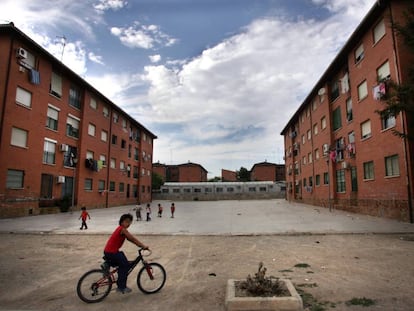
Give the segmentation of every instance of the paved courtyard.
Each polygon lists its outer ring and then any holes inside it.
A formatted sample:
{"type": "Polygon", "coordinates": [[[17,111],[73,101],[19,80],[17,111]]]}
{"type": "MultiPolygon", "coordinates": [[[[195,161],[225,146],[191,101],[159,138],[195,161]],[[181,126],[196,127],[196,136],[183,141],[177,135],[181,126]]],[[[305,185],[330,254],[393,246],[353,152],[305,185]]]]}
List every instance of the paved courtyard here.
{"type": "MultiPolygon", "coordinates": [[[[130,229],[131,232],[139,234],[156,234],[213,235],[249,235],[272,234],[315,234],[374,233],[395,233],[414,232],[414,224],[405,223],[387,219],[363,215],[353,214],[338,210],[329,211],[329,209],[308,205],[288,202],[283,199],[268,200],[236,201],[209,201],[175,202],[176,208],[175,219],[170,218],[170,201],[155,201],[151,204],[152,210],[152,221],[145,222],[145,207],[142,213],[144,221],[134,222],[130,229]],[[157,217],[158,203],[162,204],[164,210],[162,218],[157,217]]],[[[77,211],[72,213],[32,216],[10,219],[0,219],[0,232],[73,234],[79,232],[80,222],[78,218],[81,213],[77,211]]],[[[92,219],[88,221],[89,229],[84,234],[100,233],[111,234],[118,222],[120,215],[124,213],[132,213],[135,217],[134,206],[124,206],[105,209],[88,210],[92,219]]]]}
{"type": "MultiPolygon", "coordinates": [[[[0,311],[110,311],[115,310],[178,311],[225,311],[225,291],[227,280],[233,278],[242,278],[255,273],[259,262],[263,262],[271,275],[291,279],[297,288],[306,291],[306,297],[314,297],[304,310],[359,311],[413,311],[412,278],[414,271],[414,224],[349,213],[300,204],[290,204],[284,200],[257,201],[176,202],[176,214],[174,219],[170,218],[170,202],[165,201],[159,202],[165,207],[162,219],[157,217],[157,202],[153,202],[152,222],[135,221],[129,229],[154,250],[150,260],[161,263],[167,271],[167,281],[163,289],[156,295],[145,295],[138,290],[136,283],[137,270],[128,279],[128,286],[134,291],[126,296],[112,292],[103,302],[91,305],[83,302],[76,296],[76,284],[82,274],[91,269],[98,268],[102,260],[102,250],[109,235],[117,225],[121,214],[133,211],[134,206],[127,206],[93,210],[89,211],[92,218],[88,223],[90,229],[80,231],[79,212],[8,219],[0,219],[0,311]],[[345,302],[359,297],[366,297],[376,302],[371,307],[351,306],[345,302]],[[305,269],[296,266],[307,264],[305,269]]],[[[126,242],[123,248],[129,259],[136,255],[136,246],[126,242]]]]}

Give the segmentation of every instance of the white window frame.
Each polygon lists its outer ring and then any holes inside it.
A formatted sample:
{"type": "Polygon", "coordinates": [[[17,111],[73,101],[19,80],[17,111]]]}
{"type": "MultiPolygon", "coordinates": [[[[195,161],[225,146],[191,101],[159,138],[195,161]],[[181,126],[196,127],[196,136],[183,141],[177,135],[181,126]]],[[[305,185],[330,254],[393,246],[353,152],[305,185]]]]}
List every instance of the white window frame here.
{"type": "Polygon", "coordinates": [[[361,43],[355,51],[355,63],[359,63],[364,57],[364,47],[362,43],[361,43]]]}
{"type": "Polygon", "coordinates": [[[102,130],[101,133],[101,140],[105,142],[107,142],[108,138],[108,132],[104,130],[102,130]]]}
{"type": "Polygon", "coordinates": [[[387,61],[380,66],[377,70],[377,77],[378,81],[381,81],[386,80],[390,78],[390,67],[388,59],[387,61]]]}
{"type": "Polygon", "coordinates": [[[98,108],[96,99],[92,98],[90,98],[90,107],[95,110],[97,110],[97,108],[98,108]]]}
{"type": "Polygon", "coordinates": [[[29,108],[31,108],[32,100],[32,93],[18,86],[16,90],[16,103],[22,106],[29,108]]]}
{"type": "Polygon", "coordinates": [[[11,138],[11,145],[18,147],[27,148],[28,138],[28,131],[20,128],[14,127],[12,127],[11,138]]]}
{"type": "Polygon", "coordinates": [[[52,72],[51,78],[50,93],[54,96],[60,98],[62,97],[62,76],[54,72],[52,72]]]}
{"type": "Polygon", "coordinates": [[[382,38],[384,37],[386,33],[386,29],[384,19],[381,20],[381,21],[377,23],[373,30],[373,36],[374,44],[378,43],[381,39],[382,38]]]}
{"type": "Polygon", "coordinates": [[[358,85],[358,100],[361,101],[367,97],[368,95],[368,93],[367,80],[364,80],[363,82],[358,85]]]}
{"type": "Polygon", "coordinates": [[[365,122],[361,123],[361,139],[366,139],[372,136],[371,121],[372,120],[366,120],[365,122]]]}
{"type": "Polygon", "coordinates": [[[96,134],[96,126],[94,124],[90,123],[88,125],[88,134],[91,136],[95,136],[96,134]]]}

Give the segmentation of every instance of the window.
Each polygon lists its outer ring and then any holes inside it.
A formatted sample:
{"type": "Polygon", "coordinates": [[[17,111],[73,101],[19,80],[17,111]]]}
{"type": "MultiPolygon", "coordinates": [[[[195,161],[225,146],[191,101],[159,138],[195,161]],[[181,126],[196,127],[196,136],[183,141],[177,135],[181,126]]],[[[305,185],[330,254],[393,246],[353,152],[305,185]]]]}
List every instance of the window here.
{"type": "Polygon", "coordinates": [[[109,111],[107,107],[105,105],[103,108],[103,113],[104,117],[109,117],[109,111]]]}
{"type": "Polygon", "coordinates": [[[335,81],[331,82],[330,89],[331,90],[330,99],[331,102],[335,101],[339,96],[340,94],[339,85],[339,81],[337,80],[333,80],[335,81]]]}
{"type": "Polygon", "coordinates": [[[124,161],[120,161],[119,165],[121,170],[124,170],[125,168],[125,162],[124,161]]]}
{"type": "Polygon", "coordinates": [[[318,133],[318,125],[316,124],[314,124],[313,129],[314,135],[317,135],[318,133]]]}
{"type": "Polygon", "coordinates": [[[41,177],[41,184],[40,197],[44,199],[51,199],[53,196],[53,192],[54,176],[49,174],[42,174],[41,177]]]}
{"type": "Polygon", "coordinates": [[[315,158],[317,161],[320,157],[319,149],[315,149],[315,158]]]}
{"type": "Polygon", "coordinates": [[[326,117],[322,117],[321,120],[321,129],[325,129],[326,127],[326,117]]]}
{"type": "Polygon", "coordinates": [[[115,191],[115,182],[114,181],[110,181],[109,190],[109,191],[113,191],[111,192],[115,191]]]}
{"type": "Polygon", "coordinates": [[[141,175],[144,176],[145,176],[145,170],[146,169],[142,168],[141,175]]]}
{"type": "Polygon", "coordinates": [[[121,192],[121,193],[125,191],[125,184],[122,182],[120,182],[119,185],[119,192],[121,192]]]}
{"type": "Polygon", "coordinates": [[[106,156],[101,154],[99,158],[100,161],[102,161],[102,166],[106,166],[106,156]]]}
{"type": "Polygon", "coordinates": [[[28,51],[26,49],[27,57],[24,59],[20,59],[20,64],[21,64],[25,67],[30,69],[35,68],[36,59],[34,55],[28,51]]]}
{"type": "Polygon", "coordinates": [[[307,157],[305,156],[303,156],[302,161],[303,165],[306,165],[307,163],[307,157]]]}
{"type": "Polygon", "coordinates": [[[345,176],[345,170],[341,169],[336,171],[336,192],[342,192],[342,193],[346,191],[345,176]]]}
{"type": "Polygon", "coordinates": [[[95,99],[93,98],[91,98],[90,101],[90,106],[92,109],[97,110],[97,103],[95,99]]]}
{"type": "Polygon", "coordinates": [[[138,148],[134,148],[134,159],[137,161],[139,161],[139,152],[138,148]]]}
{"type": "Polygon", "coordinates": [[[111,158],[110,161],[110,168],[111,168],[115,169],[116,167],[116,159],[115,158],[111,158]]]}
{"type": "Polygon", "coordinates": [[[350,132],[348,135],[348,139],[349,143],[355,143],[355,135],[354,131],[350,132]]]}
{"type": "Polygon", "coordinates": [[[50,164],[55,164],[56,142],[57,143],[56,141],[45,139],[44,144],[43,159],[43,163],[50,164]]]}
{"type": "Polygon", "coordinates": [[[305,141],[305,135],[302,135],[302,144],[305,144],[306,139],[305,141]]]}
{"type": "Polygon", "coordinates": [[[78,138],[79,136],[79,126],[80,120],[77,118],[72,116],[68,116],[67,118],[66,133],[69,136],[74,138],[78,138]]]}
{"type": "Polygon", "coordinates": [[[311,130],[308,130],[307,133],[307,139],[310,140],[311,140],[311,135],[312,137],[311,132],[311,130]]]}
{"type": "Polygon", "coordinates": [[[7,173],[6,188],[11,189],[19,189],[23,188],[24,182],[24,171],[18,170],[8,169],[7,173]]]}
{"type": "Polygon", "coordinates": [[[313,185],[313,178],[311,175],[309,178],[309,186],[312,187],[313,185]]]}
{"type": "Polygon", "coordinates": [[[394,115],[389,115],[381,118],[382,128],[384,130],[395,126],[396,124],[396,120],[394,115]]]}
{"type": "Polygon", "coordinates": [[[123,129],[126,129],[127,127],[127,121],[124,119],[122,119],[122,125],[123,129]]]}
{"type": "Polygon", "coordinates": [[[112,135],[112,144],[117,144],[117,136],[116,135],[112,135]]]}
{"type": "Polygon", "coordinates": [[[126,142],[123,138],[121,141],[121,148],[124,149],[126,148],[126,142]]]}
{"type": "Polygon", "coordinates": [[[325,185],[329,184],[329,176],[328,172],[324,172],[323,176],[323,180],[325,185]]]}
{"type": "Polygon", "coordinates": [[[131,175],[131,166],[129,163],[127,166],[127,177],[130,177],[131,175]]]}
{"type": "Polygon", "coordinates": [[[75,86],[72,85],[70,88],[69,93],[69,104],[74,107],[80,109],[81,107],[81,93],[79,89],[75,86]]]}
{"type": "Polygon", "coordinates": [[[118,123],[119,118],[118,114],[114,112],[113,115],[113,121],[114,123],[118,123]]]}
{"type": "Polygon", "coordinates": [[[308,153],[308,162],[311,163],[312,163],[313,159],[312,158],[312,153],[310,153],[312,152],[308,153]]]}
{"type": "Polygon", "coordinates": [[[315,176],[315,186],[320,186],[320,175],[319,174],[315,176]]]}
{"type": "Polygon", "coordinates": [[[11,141],[11,145],[20,147],[27,148],[27,142],[28,132],[25,130],[13,127],[12,126],[11,141]]]}
{"type": "Polygon", "coordinates": [[[49,104],[48,107],[47,114],[46,127],[53,130],[57,131],[58,127],[58,117],[60,109],[49,104]]]}
{"type": "Polygon", "coordinates": [[[364,57],[364,49],[363,44],[360,44],[358,48],[355,51],[355,63],[357,63],[361,61],[364,57]]]}
{"type": "Polygon", "coordinates": [[[102,130],[101,133],[101,140],[106,142],[108,138],[108,132],[104,130],[102,130]]]}
{"type": "Polygon", "coordinates": [[[342,127],[341,119],[341,115],[340,106],[333,111],[333,129],[334,131],[342,127]]]}
{"type": "Polygon", "coordinates": [[[94,152],[92,151],[87,151],[86,154],[86,159],[94,159],[94,152]]]}
{"type": "Polygon", "coordinates": [[[318,104],[317,100],[314,100],[312,103],[312,110],[314,110],[314,112],[317,108],[318,104]]]}
{"type": "Polygon", "coordinates": [[[374,162],[372,161],[368,162],[363,163],[364,177],[365,180],[370,180],[374,179],[374,162]]]}
{"type": "Polygon", "coordinates": [[[385,157],[385,162],[386,176],[398,176],[400,175],[399,166],[399,159],[398,155],[391,155],[393,156],[385,157]]]}
{"type": "Polygon", "coordinates": [[[54,72],[52,72],[50,88],[50,94],[51,94],[56,97],[61,98],[62,96],[62,77],[58,74],[54,72]]]}
{"type": "MultiPolygon", "coordinates": [[[[144,192],[145,194],[145,186],[142,186],[142,190],[141,188],[143,194],[144,192]]],[[[195,189],[194,192],[201,192],[201,189],[195,189]],[[200,191],[197,191],[198,190],[200,191]]]]}
{"type": "Polygon", "coordinates": [[[369,138],[371,135],[371,123],[369,119],[361,124],[361,138],[364,139],[369,138]]]}
{"type": "Polygon", "coordinates": [[[390,69],[389,62],[387,61],[377,69],[377,77],[378,81],[381,81],[386,80],[390,78],[390,69]]]}
{"type": "Polygon", "coordinates": [[[357,172],[356,167],[351,167],[351,190],[354,192],[358,191],[357,174],[357,172]]]}
{"type": "Polygon", "coordinates": [[[95,125],[94,125],[90,123],[89,122],[88,129],[88,134],[92,136],[95,136],[96,129],[95,125]]]}
{"type": "Polygon", "coordinates": [[[351,97],[346,100],[346,118],[348,122],[353,120],[352,104],[352,100],[351,97]]]}
{"type": "Polygon", "coordinates": [[[87,178],[84,181],[84,190],[90,191],[93,190],[93,179],[87,178]]]}
{"type": "Polygon", "coordinates": [[[133,166],[133,178],[138,178],[139,176],[139,168],[137,166],[133,166]]]}
{"type": "Polygon", "coordinates": [[[385,25],[384,20],[381,20],[375,27],[373,31],[374,44],[376,44],[385,34],[385,25]]]}
{"type": "Polygon", "coordinates": [[[365,80],[359,85],[358,86],[358,100],[360,101],[367,97],[368,93],[367,88],[367,81],[365,80]]]}
{"type": "Polygon", "coordinates": [[[31,92],[25,90],[19,87],[17,87],[16,94],[16,103],[17,103],[26,107],[30,108],[31,106],[31,100],[32,96],[31,92]]]}
{"type": "Polygon", "coordinates": [[[98,183],[98,191],[104,191],[105,189],[105,180],[99,180],[98,183]]]}
{"type": "Polygon", "coordinates": [[[76,163],[74,163],[74,159],[77,158],[77,148],[73,146],[68,146],[68,150],[64,153],[64,166],[71,167],[76,167],[76,163]]]}
{"type": "Polygon", "coordinates": [[[307,179],[305,178],[303,178],[303,187],[307,187],[307,179]]]}

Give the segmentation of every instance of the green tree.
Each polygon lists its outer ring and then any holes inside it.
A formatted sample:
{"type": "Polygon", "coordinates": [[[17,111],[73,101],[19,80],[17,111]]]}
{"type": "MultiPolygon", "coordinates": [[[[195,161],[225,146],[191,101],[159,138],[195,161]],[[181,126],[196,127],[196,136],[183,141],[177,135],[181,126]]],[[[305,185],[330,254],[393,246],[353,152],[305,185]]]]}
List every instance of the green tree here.
{"type": "Polygon", "coordinates": [[[208,180],[208,182],[217,182],[221,181],[221,177],[215,176],[215,177],[208,180]]]}
{"type": "Polygon", "coordinates": [[[237,180],[243,182],[250,181],[250,171],[243,167],[241,167],[240,170],[236,171],[237,180]]]}
{"type": "MultiPolygon", "coordinates": [[[[414,131],[414,68],[412,65],[408,72],[408,80],[401,84],[397,83],[394,81],[387,81],[387,94],[382,99],[385,105],[384,109],[376,111],[380,114],[381,118],[386,118],[397,115],[401,112],[405,112],[408,121],[407,126],[403,133],[394,129],[393,132],[397,136],[411,140],[414,140],[413,135],[414,131]]],[[[398,37],[399,36],[403,39],[404,43],[411,53],[414,55],[414,6],[405,12],[405,24],[394,23],[392,27],[398,37]]]]}
{"type": "Polygon", "coordinates": [[[154,172],[152,174],[152,189],[155,190],[159,190],[162,185],[164,184],[164,180],[163,180],[162,176],[154,172]]]}

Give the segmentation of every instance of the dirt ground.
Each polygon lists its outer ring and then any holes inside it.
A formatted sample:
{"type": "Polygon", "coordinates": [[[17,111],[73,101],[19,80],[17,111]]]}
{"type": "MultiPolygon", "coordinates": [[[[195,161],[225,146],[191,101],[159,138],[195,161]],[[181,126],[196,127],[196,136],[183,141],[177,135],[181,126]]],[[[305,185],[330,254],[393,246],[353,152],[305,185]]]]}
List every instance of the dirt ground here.
{"type": "MultiPolygon", "coordinates": [[[[414,235],[369,235],[233,236],[144,236],[140,238],[154,250],[150,260],[161,263],[167,270],[167,282],[162,291],[154,295],[146,295],[139,291],[136,285],[137,270],[130,275],[127,285],[134,290],[130,294],[122,295],[113,291],[102,303],[86,304],[77,297],[76,284],[81,275],[90,269],[99,267],[103,248],[108,235],[36,235],[0,234],[0,310],[112,310],[141,310],[198,311],[225,310],[225,289],[227,280],[231,278],[244,278],[249,274],[254,274],[260,261],[264,263],[269,275],[290,278],[296,286],[314,297],[320,308],[307,307],[307,310],[400,310],[408,311],[414,308],[413,282],[414,270],[414,235]],[[373,299],[376,303],[371,307],[347,306],[346,301],[361,297],[373,299]],[[294,267],[298,264],[308,264],[308,268],[294,267]]],[[[135,248],[127,242],[123,248],[129,258],[135,257],[135,248]]]]}

